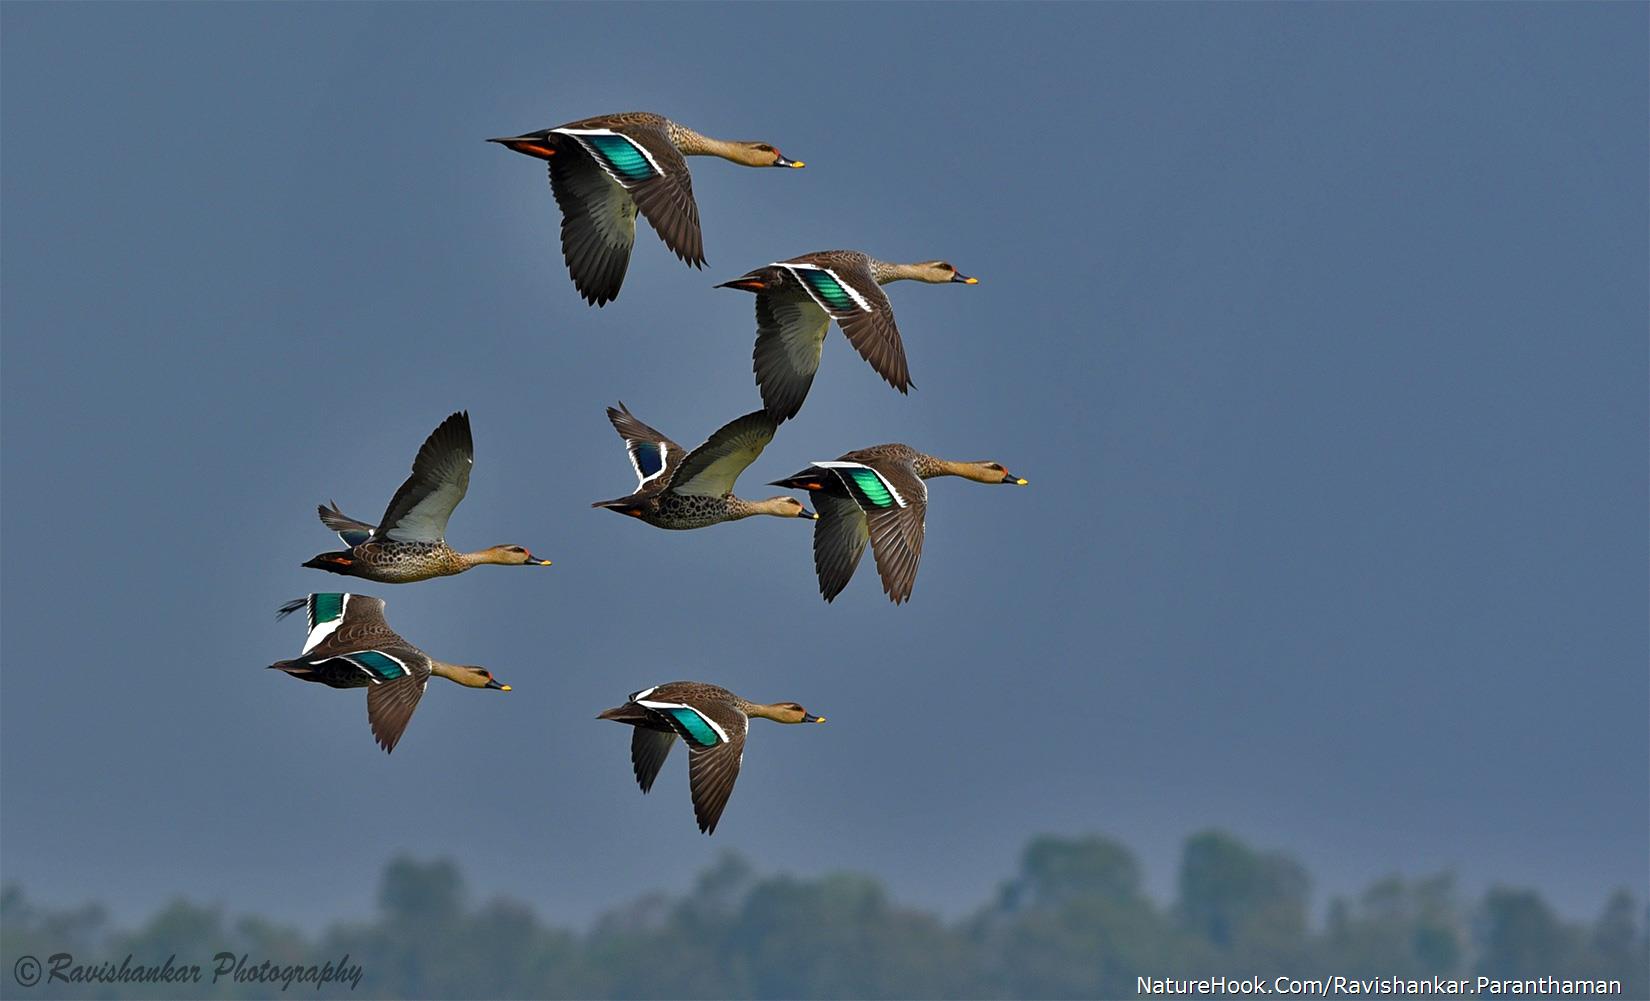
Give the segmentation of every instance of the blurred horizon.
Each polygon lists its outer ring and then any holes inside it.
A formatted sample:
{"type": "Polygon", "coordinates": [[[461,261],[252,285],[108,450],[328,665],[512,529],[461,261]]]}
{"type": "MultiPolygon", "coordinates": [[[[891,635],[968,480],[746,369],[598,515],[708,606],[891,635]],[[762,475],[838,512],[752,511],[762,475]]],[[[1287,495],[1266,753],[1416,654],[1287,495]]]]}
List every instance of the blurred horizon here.
{"type": "Polygon", "coordinates": [[[298,5],[82,5],[0,4],[0,330],[0,604],[0,878],[45,901],[96,899],[133,921],[179,892],[309,924],[356,914],[388,856],[454,857],[479,896],[513,892],[578,923],[700,871],[731,849],[765,872],[874,872],[896,901],[954,917],[983,901],[1033,835],[1102,830],[1135,852],[1146,892],[1171,900],[1185,834],[1214,826],[1297,858],[1323,902],[1392,872],[1452,872],[1474,898],[1497,880],[1539,889],[1556,913],[1588,921],[1615,887],[1650,888],[1650,399],[1645,392],[1650,152],[1645,5],[298,5]],[[616,401],[686,446],[755,405],[752,297],[710,287],[768,261],[830,246],[954,264],[981,284],[889,287],[918,390],[893,393],[833,330],[810,399],[740,481],[744,495],[811,460],[890,440],[949,458],[998,460],[1031,482],[1025,490],[933,481],[921,570],[909,605],[891,607],[866,564],[833,605],[818,599],[806,523],[769,518],[668,533],[587,506],[635,482],[602,409],[616,401]],[[273,619],[279,602],[346,583],[298,564],[334,544],[314,505],[376,516],[432,427],[458,408],[471,412],[477,465],[448,537],[459,548],[520,543],[555,564],[359,590],[386,599],[390,625],[431,655],[489,667],[512,693],[431,688],[393,757],[374,748],[359,694],[300,684],[264,668],[300,650],[302,625],[273,619]],[[806,170],[749,170],[708,157],[690,162],[710,266],[687,269],[643,225],[619,300],[589,309],[568,280],[543,165],[484,140],[625,108],[655,110],[709,135],[772,142],[806,170]],[[696,832],[680,759],[645,797],[632,780],[623,728],[591,718],[632,691],[679,677],[713,682],[758,701],[795,700],[831,720],[823,727],[754,726],[739,783],[713,839],[696,832]]]}
{"type": "MultiPolygon", "coordinates": [[[[1307,903],[1311,875],[1285,853],[1255,847],[1221,830],[1203,830],[1183,839],[1173,897],[1158,899],[1143,891],[1138,863],[1130,848],[1102,835],[1033,837],[991,894],[956,918],[945,918],[893,900],[881,881],[854,871],[835,871],[813,877],[761,872],[736,851],[724,851],[680,889],[658,890],[613,905],[583,928],[509,894],[477,901],[458,862],[398,855],[383,864],[372,917],[299,931],[258,915],[176,898],[134,928],[117,928],[96,904],[67,909],[30,899],[25,887],[8,883],[0,893],[1,968],[47,955],[90,966],[127,954],[129,963],[197,965],[210,976],[226,956],[241,957],[243,967],[332,968],[354,996],[715,997],[1122,997],[1136,992],[1139,978],[1195,979],[1213,975],[1277,978],[1530,979],[1548,976],[1617,988],[1552,993],[1641,998],[1650,990],[1650,922],[1644,898],[1620,888],[1579,921],[1558,916],[1539,891],[1501,884],[1467,897],[1448,873],[1382,877],[1351,895],[1336,895],[1316,918],[1307,903]],[[427,958],[431,942],[448,945],[435,962],[427,958]]],[[[261,996],[261,984],[213,979],[202,988],[165,986],[175,995],[261,996]]],[[[144,985],[103,986],[100,997],[143,997],[157,994],[144,985]]],[[[343,983],[305,988],[342,995],[343,983]]],[[[1356,985],[1330,995],[1356,996],[1356,985]]]]}

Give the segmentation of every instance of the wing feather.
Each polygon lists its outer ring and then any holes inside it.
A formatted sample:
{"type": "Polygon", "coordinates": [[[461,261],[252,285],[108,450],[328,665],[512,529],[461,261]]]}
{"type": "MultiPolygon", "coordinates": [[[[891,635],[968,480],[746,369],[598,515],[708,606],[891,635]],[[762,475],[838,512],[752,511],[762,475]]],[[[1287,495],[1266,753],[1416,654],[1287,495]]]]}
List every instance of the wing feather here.
{"type": "Polygon", "coordinates": [[[397,541],[420,542],[442,542],[450,515],[466,494],[473,462],[473,441],[467,412],[461,411],[449,416],[424,442],[414,461],[411,474],[393,496],[374,534],[397,541]]]}
{"type": "Polygon", "coordinates": [[[697,496],[724,496],[730,493],[739,475],[761,454],[776,432],[777,422],[763,409],[747,414],[730,422],[717,430],[701,445],[686,456],[671,478],[668,490],[678,494],[697,496]]]}

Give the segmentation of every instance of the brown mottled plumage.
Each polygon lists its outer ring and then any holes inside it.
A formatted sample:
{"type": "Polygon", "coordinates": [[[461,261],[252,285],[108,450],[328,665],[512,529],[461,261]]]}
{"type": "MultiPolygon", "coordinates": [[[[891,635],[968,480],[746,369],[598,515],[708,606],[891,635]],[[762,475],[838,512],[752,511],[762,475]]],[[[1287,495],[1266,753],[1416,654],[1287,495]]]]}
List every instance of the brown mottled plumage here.
{"type": "Polygon", "coordinates": [[[443,536],[451,513],[466,494],[473,462],[473,441],[466,411],[449,416],[424,442],[414,461],[411,475],[397,490],[377,527],[351,518],[334,506],[318,506],[319,518],[351,548],[319,554],[302,565],[308,567],[385,583],[405,583],[456,574],[478,565],[550,565],[550,561],[537,559],[523,546],[501,545],[474,552],[459,552],[448,545],[443,536]]]}
{"type": "Polygon", "coordinates": [[[761,514],[782,517],[814,518],[801,502],[785,495],[752,502],[731,494],[736,478],[757,458],[773,437],[778,424],[762,410],[748,414],[725,425],[691,453],[633,416],[621,402],[619,408],[608,408],[608,417],[624,442],[640,481],[634,494],[592,504],[637,518],[656,527],[675,530],[695,529],[761,514]]]}

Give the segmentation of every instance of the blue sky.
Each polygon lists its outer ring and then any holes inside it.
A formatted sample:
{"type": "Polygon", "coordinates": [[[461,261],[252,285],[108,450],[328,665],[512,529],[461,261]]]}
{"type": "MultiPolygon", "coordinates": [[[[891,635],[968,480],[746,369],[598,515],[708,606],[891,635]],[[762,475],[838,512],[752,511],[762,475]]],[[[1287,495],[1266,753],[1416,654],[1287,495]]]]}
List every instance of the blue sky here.
{"type": "Polygon", "coordinates": [[[421,6],[8,5],[3,9],[3,585],[0,874],[44,898],[147,909],[177,892],[302,919],[360,912],[391,852],[457,855],[475,884],[578,918],[688,876],[728,847],[771,869],[874,871],[904,900],[955,910],[984,898],[1032,833],[1103,831],[1138,849],[1163,893],[1182,837],[1211,825],[1298,855],[1331,892],[1398,870],[1537,885],[1569,912],[1592,912],[1610,888],[1650,884],[1646,482],[1646,9],[1641,5],[421,6]],[[891,607],[867,570],[829,607],[816,597],[806,526],[775,519],[669,534],[587,507],[633,482],[601,408],[617,400],[686,445],[754,406],[751,297],[711,286],[771,260],[835,246],[902,261],[946,257],[981,285],[891,288],[918,390],[894,394],[832,332],[811,398],[741,483],[747,493],[813,459],[888,440],[952,458],[996,458],[1033,483],[1023,491],[934,482],[923,565],[910,606],[891,607]],[[315,503],[376,517],[429,429],[461,407],[475,424],[476,473],[448,534],[461,547],[520,542],[557,564],[363,591],[387,598],[391,623],[438,657],[487,665],[516,688],[506,696],[433,686],[393,758],[372,746],[359,695],[296,684],[263,669],[300,648],[301,626],[272,620],[278,602],[340,581],[297,566],[329,545],[315,503]],[[559,258],[557,219],[541,166],[482,140],[626,108],[657,110],[711,135],[772,141],[807,170],[761,171],[693,161],[709,268],[687,270],[643,229],[621,299],[599,312],[578,300],[559,258]],[[715,838],[694,830],[681,760],[644,799],[631,784],[623,730],[591,718],[636,688],[679,677],[716,681],[757,700],[796,700],[831,719],[825,727],[754,726],[744,774],[715,838]]]}

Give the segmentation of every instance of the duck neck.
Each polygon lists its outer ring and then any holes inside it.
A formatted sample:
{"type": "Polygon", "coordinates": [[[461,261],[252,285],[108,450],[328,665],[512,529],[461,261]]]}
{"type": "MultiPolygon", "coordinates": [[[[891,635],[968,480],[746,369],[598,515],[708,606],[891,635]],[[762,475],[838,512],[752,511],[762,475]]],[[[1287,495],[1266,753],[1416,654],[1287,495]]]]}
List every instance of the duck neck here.
{"type": "Polygon", "coordinates": [[[441,677],[467,687],[484,687],[486,679],[478,673],[477,669],[468,666],[453,664],[431,658],[431,674],[441,677]]]}
{"type": "Polygon", "coordinates": [[[732,160],[736,160],[743,149],[738,143],[709,137],[671,121],[668,128],[668,133],[672,142],[684,156],[707,155],[732,160]]]}
{"type": "Polygon", "coordinates": [[[728,508],[733,521],[756,515],[764,515],[784,517],[795,517],[795,509],[785,503],[792,499],[785,496],[778,496],[762,500],[750,501],[730,495],[727,498],[728,508]]]}
{"type": "Polygon", "coordinates": [[[766,704],[746,703],[741,707],[748,718],[764,718],[779,722],[783,722],[779,715],[780,710],[777,706],[766,704]]]}
{"type": "Polygon", "coordinates": [[[457,559],[467,567],[472,567],[480,565],[504,565],[506,561],[502,552],[494,548],[490,548],[478,551],[457,553],[457,559]]]}
{"type": "Polygon", "coordinates": [[[921,272],[917,265],[886,262],[871,259],[869,263],[871,274],[879,285],[884,285],[894,281],[903,280],[921,280],[921,272]]]}

